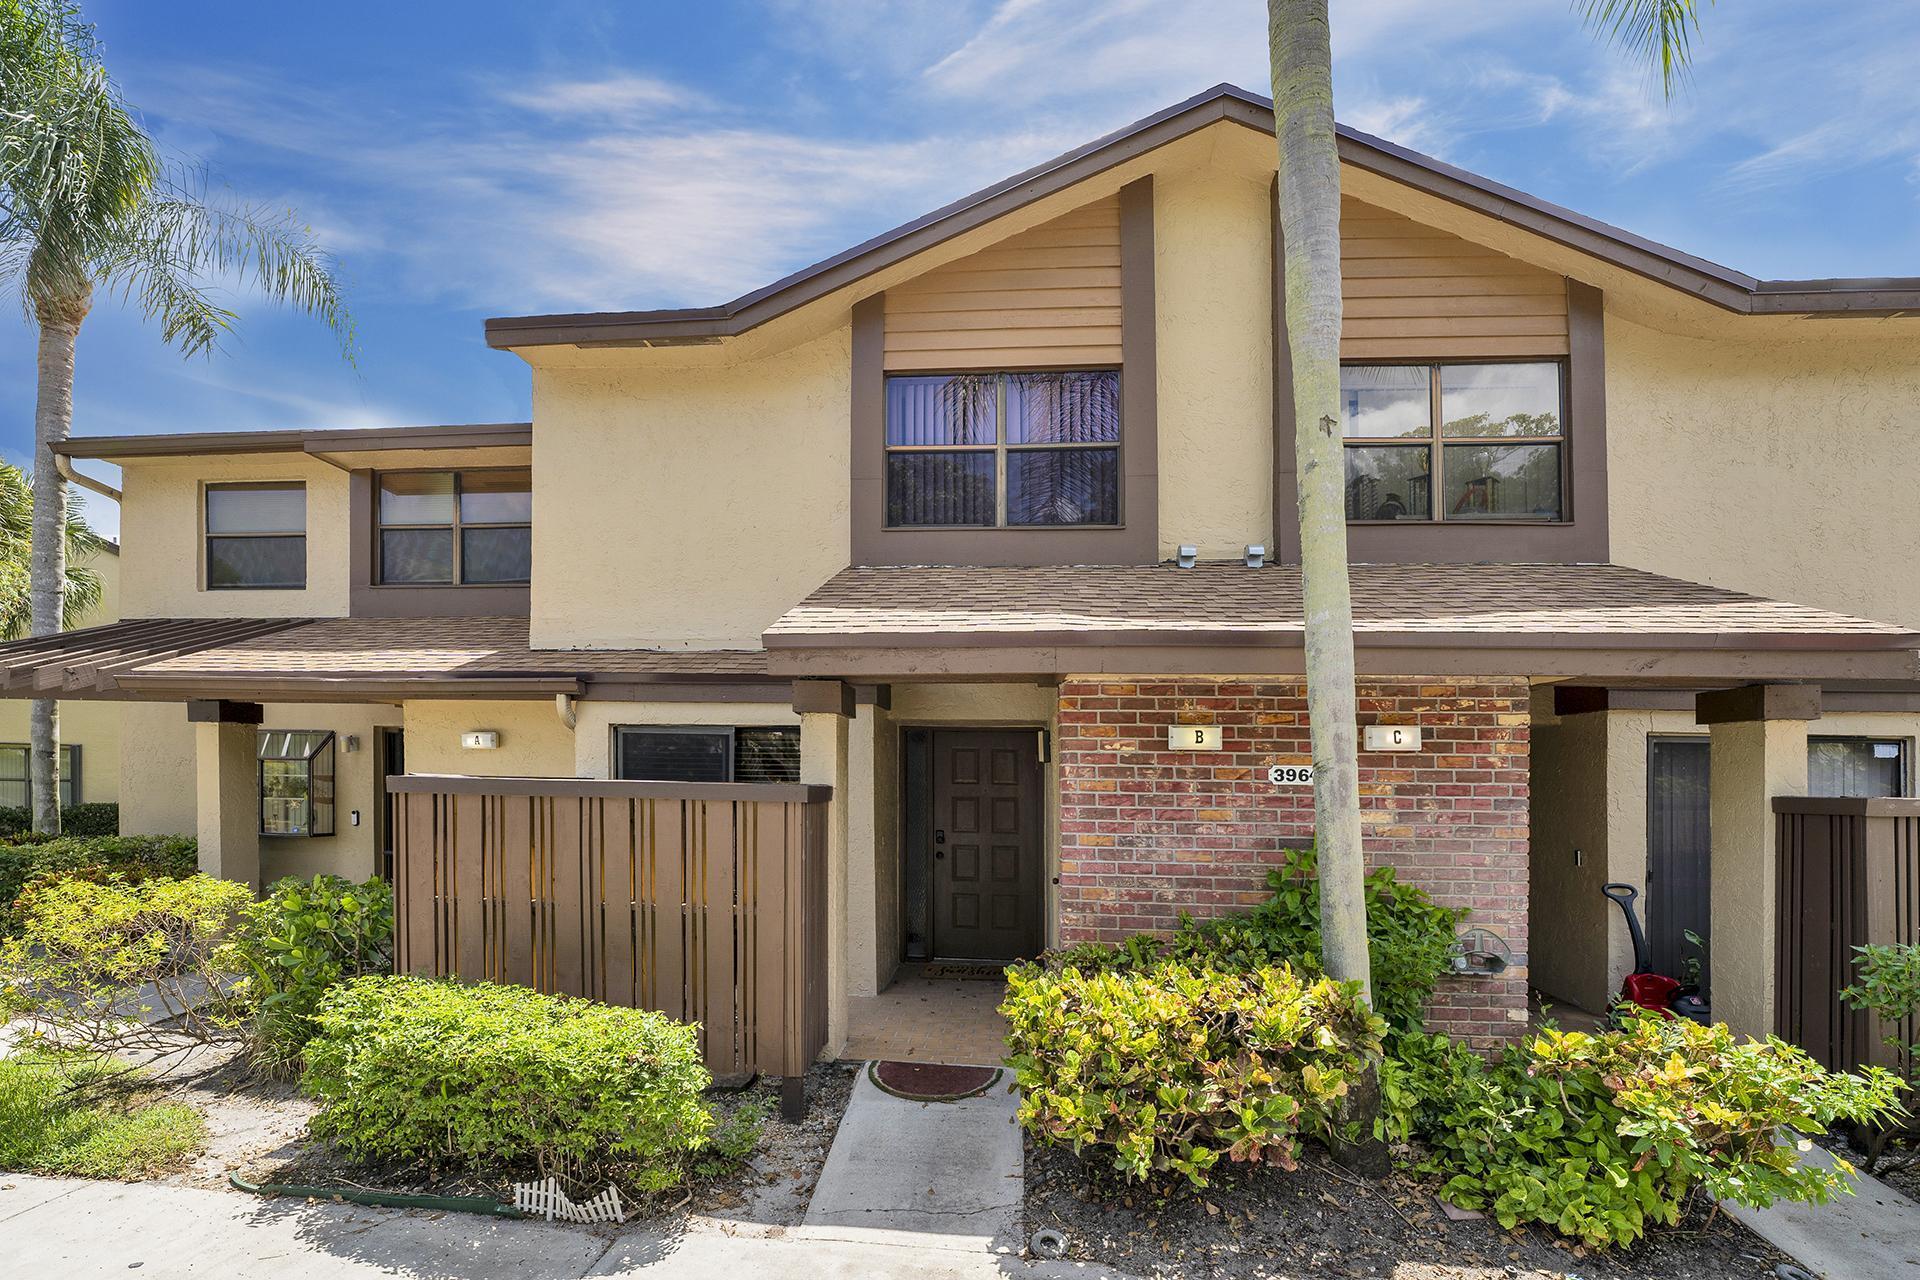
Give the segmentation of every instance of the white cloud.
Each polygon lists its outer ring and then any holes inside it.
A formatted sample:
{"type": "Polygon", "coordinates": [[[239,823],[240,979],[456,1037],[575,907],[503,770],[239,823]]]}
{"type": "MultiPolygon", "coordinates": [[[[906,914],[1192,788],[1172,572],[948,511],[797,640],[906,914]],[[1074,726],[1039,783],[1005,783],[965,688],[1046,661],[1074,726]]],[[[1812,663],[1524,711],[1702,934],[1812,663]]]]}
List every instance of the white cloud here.
{"type": "Polygon", "coordinates": [[[500,96],[506,102],[547,116],[619,116],[688,108],[700,102],[699,96],[679,86],[652,77],[627,75],[591,80],[553,80],[532,88],[504,90],[500,96]]]}

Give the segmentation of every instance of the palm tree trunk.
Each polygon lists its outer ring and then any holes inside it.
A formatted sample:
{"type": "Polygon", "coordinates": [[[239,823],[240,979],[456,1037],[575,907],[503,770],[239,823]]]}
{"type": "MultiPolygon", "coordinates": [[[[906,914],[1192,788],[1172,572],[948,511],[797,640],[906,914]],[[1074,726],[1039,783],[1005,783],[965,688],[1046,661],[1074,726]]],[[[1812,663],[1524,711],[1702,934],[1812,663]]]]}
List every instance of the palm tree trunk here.
{"type": "MultiPolygon", "coordinates": [[[[1370,1000],[1370,966],[1364,895],[1365,866],[1358,793],[1355,664],[1344,505],[1344,457],[1339,421],[1339,354],[1341,311],[1339,219],[1340,177],[1334,124],[1328,0],[1269,0],[1270,61],[1278,148],[1278,214],[1284,246],[1285,316],[1292,361],[1304,606],[1304,652],[1314,776],[1315,828],[1320,886],[1323,963],[1330,977],[1357,983],[1370,1000]]],[[[1349,1100],[1349,1113],[1370,1134],[1378,1082],[1370,1079],[1349,1100]]],[[[1385,1148],[1365,1142],[1353,1162],[1384,1173],[1385,1148]]]]}
{"type": "MultiPolygon", "coordinates": [[[[52,635],[62,629],[66,570],[67,489],[54,461],[52,446],[70,435],[77,332],[90,307],[91,289],[85,285],[67,298],[37,306],[40,329],[37,378],[36,437],[33,470],[33,512],[30,575],[31,635],[52,635]]],[[[33,830],[56,835],[60,828],[58,706],[53,699],[35,699],[32,705],[30,723],[30,782],[33,830]]]]}

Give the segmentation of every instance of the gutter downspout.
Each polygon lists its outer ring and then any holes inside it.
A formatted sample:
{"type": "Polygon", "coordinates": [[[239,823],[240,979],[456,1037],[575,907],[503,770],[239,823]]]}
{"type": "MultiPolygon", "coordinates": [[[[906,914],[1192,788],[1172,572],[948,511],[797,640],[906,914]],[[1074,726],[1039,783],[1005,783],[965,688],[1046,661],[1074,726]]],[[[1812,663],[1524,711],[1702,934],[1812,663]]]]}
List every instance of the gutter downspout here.
{"type": "Polygon", "coordinates": [[[66,456],[56,453],[52,455],[56,471],[67,481],[119,503],[123,501],[122,491],[77,471],[66,456]]]}
{"type": "Polygon", "coordinates": [[[577,727],[576,695],[565,693],[555,694],[555,708],[559,719],[570,731],[577,727]]]}

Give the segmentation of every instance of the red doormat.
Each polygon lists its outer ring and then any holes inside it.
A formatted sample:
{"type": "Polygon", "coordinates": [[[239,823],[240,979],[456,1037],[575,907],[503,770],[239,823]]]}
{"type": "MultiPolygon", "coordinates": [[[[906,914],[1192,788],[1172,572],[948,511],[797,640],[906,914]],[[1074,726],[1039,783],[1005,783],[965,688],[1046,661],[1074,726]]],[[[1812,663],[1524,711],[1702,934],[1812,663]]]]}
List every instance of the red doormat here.
{"type": "Polygon", "coordinates": [[[930,1102],[955,1101],[983,1093],[1001,1078],[1001,1069],[989,1067],[944,1065],[882,1061],[870,1065],[869,1076],[875,1085],[888,1093],[910,1100],[930,1102]]]}

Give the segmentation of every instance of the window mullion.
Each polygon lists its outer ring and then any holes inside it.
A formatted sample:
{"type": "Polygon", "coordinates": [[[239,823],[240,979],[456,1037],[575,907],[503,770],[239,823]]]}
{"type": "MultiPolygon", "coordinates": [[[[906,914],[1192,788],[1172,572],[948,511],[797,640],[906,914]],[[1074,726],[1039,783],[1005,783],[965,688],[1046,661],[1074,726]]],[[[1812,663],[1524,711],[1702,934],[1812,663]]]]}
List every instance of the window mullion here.
{"type": "Polygon", "coordinates": [[[1444,523],[1445,492],[1442,417],[1443,408],[1441,392],[1442,366],[1434,363],[1429,369],[1430,393],[1429,451],[1430,455],[1430,486],[1429,503],[1431,520],[1444,523]]]}
{"type": "Polygon", "coordinates": [[[995,448],[996,464],[996,514],[995,527],[1006,527],[1007,473],[1008,434],[1006,419],[1006,390],[1007,376],[1003,374],[996,378],[995,448]]]}

